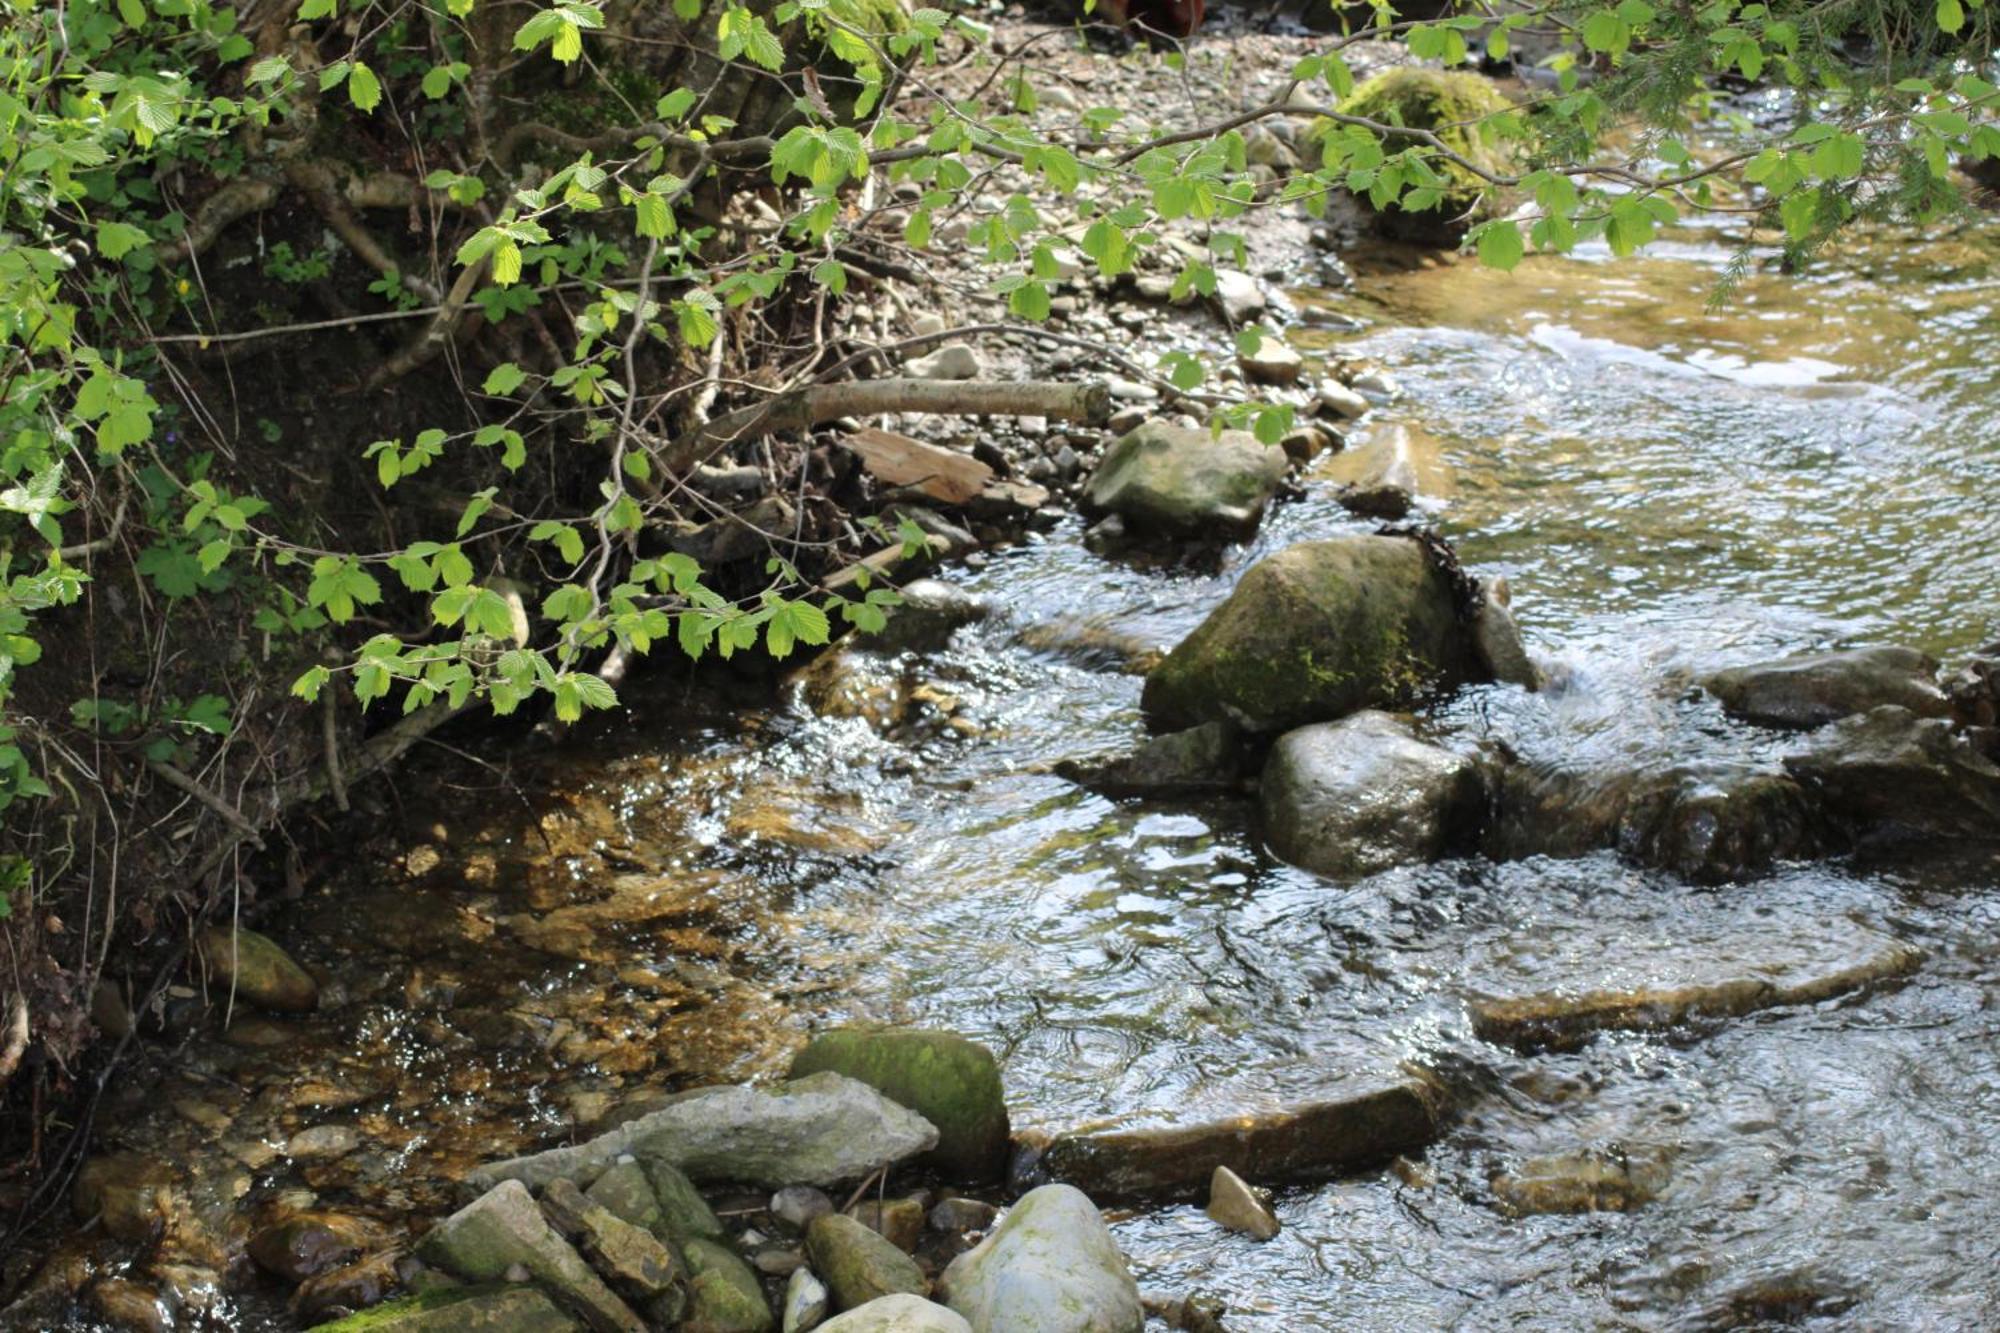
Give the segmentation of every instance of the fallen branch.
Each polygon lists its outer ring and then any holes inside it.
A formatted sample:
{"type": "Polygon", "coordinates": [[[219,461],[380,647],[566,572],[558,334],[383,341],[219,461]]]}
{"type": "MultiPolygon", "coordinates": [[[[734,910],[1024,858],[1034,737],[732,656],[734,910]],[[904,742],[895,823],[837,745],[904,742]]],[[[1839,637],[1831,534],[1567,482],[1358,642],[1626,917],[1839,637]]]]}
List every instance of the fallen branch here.
{"type": "Polygon", "coordinates": [[[900,378],[815,385],[782,393],[765,402],[727,413],[675,440],[662,451],[659,461],[668,473],[680,474],[731,443],[779,430],[804,429],[846,416],[864,416],[894,412],[978,415],[1030,415],[1096,424],[1109,418],[1111,401],[1108,387],[1102,382],[1071,383],[1044,381],[939,381],[900,378]]]}
{"type": "Polygon", "coordinates": [[[182,770],[163,761],[148,759],[147,768],[156,775],[205,806],[224,820],[245,840],[262,849],[261,830],[237,809],[220,796],[207,789],[182,770]]]}

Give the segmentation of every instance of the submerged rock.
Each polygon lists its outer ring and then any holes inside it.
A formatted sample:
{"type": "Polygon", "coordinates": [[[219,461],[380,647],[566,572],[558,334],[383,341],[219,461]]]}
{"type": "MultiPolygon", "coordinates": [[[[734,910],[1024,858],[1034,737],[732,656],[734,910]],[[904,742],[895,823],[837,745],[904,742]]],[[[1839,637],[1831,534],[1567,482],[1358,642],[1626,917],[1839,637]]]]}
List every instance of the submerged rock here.
{"type": "Polygon", "coordinates": [[[829,1186],[860,1179],[880,1167],[924,1152],[937,1145],[937,1131],[928,1121],[861,1082],[829,1071],[768,1087],[726,1086],[700,1089],[668,1098],[659,1108],[584,1143],[490,1165],[468,1174],[467,1185],[478,1190],[512,1179],[538,1187],[558,1177],[591,1178],[628,1153],[643,1162],[664,1161],[696,1179],[734,1180],[774,1187],[800,1183],[829,1186]]]}
{"type": "Polygon", "coordinates": [[[1284,734],[1273,748],[1262,775],[1260,801],[1266,838],[1272,850],[1286,861],[1335,879],[1357,879],[1400,864],[1433,860],[1475,833],[1482,810],[1482,790],[1475,761],[1417,740],[1405,723],[1385,713],[1367,710],[1337,722],[1311,725],[1284,734]]]}
{"type": "Polygon", "coordinates": [[[1058,1184],[1035,1189],[1018,1201],[990,1236],[950,1264],[940,1281],[946,1303],[980,1333],[1140,1333],[1145,1321],[1136,1283],[1095,1205],[1078,1189],[1058,1184]]]}
{"type": "Polygon", "coordinates": [[[1280,1233],[1280,1223],[1268,1205],[1242,1178],[1225,1166],[1217,1166],[1212,1177],[1206,1215],[1226,1229],[1246,1233],[1259,1240],[1270,1240],[1280,1233]]]}
{"type": "Polygon", "coordinates": [[[972,1326],[961,1316],[950,1309],[913,1295],[898,1294],[881,1297],[819,1326],[828,1333],[973,1333],[972,1326]]]}
{"type": "Polygon", "coordinates": [[[1186,730],[1150,738],[1129,753],[1112,759],[1059,762],[1055,771],[1064,778],[1110,796],[1173,796],[1235,791],[1243,784],[1245,757],[1240,730],[1228,721],[1211,721],[1186,730]]]}
{"type": "Polygon", "coordinates": [[[387,1250],[305,1279],[296,1289],[291,1303],[293,1311],[307,1324],[316,1324],[353,1311],[363,1310],[377,1305],[403,1285],[398,1268],[401,1251],[387,1250]]]}
{"type": "Polygon", "coordinates": [[[831,1289],[836,1307],[849,1311],[886,1295],[901,1293],[927,1296],[930,1285],[913,1259],[880,1235],[849,1216],[835,1214],[816,1219],[807,1230],[807,1246],[813,1269],[831,1289]]]}
{"type": "Polygon", "coordinates": [[[1392,536],[1362,536],[1296,544],[1253,566],[1228,598],[1148,676],[1141,702],[1150,720],[1161,729],[1181,729],[1219,718],[1232,720],[1251,731],[1280,731],[1344,716],[1361,709],[1408,706],[1435,691],[1487,678],[1451,578],[1418,541],[1392,536]]]}
{"type": "Polygon", "coordinates": [[[1239,535],[1255,527],[1286,474],[1289,461],[1282,448],[1264,444],[1247,432],[1227,431],[1217,434],[1153,419],[1112,443],[1084,487],[1080,498],[1088,511],[1119,515],[1130,532],[1175,535],[1239,535]]]}
{"type": "Polygon", "coordinates": [[[1802,929],[1740,939],[1626,940],[1537,978],[1533,993],[1472,999],[1470,1008],[1474,1031],[1485,1040],[1522,1049],[1572,1049],[1604,1030],[1654,1031],[1675,1028],[1695,1020],[1731,1017],[1780,1006],[1815,1003],[1915,971],[1925,957],[1920,949],[1873,930],[1835,919],[1811,932],[1802,929]]]}
{"type": "Polygon", "coordinates": [[[1941,718],[1923,717],[1905,708],[1886,706],[1836,723],[1816,734],[1806,749],[1785,759],[1785,768],[1817,797],[1841,828],[1860,839],[1935,838],[1988,842],[2000,839],[2000,762],[1974,744],[1974,736],[1941,718]]]}
{"type": "Polygon", "coordinates": [[[856,633],[856,640],[874,652],[934,652],[942,650],[959,628],[987,619],[993,611],[990,602],[945,581],[925,578],[912,581],[896,590],[902,603],[888,610],[886,623],[880,630],[856,633]]]}
{"type": "Polygon", "coordinates": [[[1071,1132],[1055,1136],[1039,1162],[1049,1176],[1103,1197],[1188,1196],[1209,1185],[1216,1167],[1225,1166],[1246,1177],[1262,1180],[1321,1177],[1379,1162],[1430,1143],[1439,1133],[1434,1089],[1416,1077],[1357,1077],[1330,1089],[1323,1099],[1265,1110],[1249,1109],[1240,1114],[1202,1123],[1071,1132]]]}
{"type": "Polygon", "coordinates": [[[309,1012],[317,1007],[318,985],[308,973],[270,938],[248,929],[213,926],[204,928],[199,937],[200,955],[212,981],[225,992],[265,1008],[287,1012],[309,1012]]]}
{"type": "Polygon", "coordinates": [[[583,1326],[559,1307],[546,1293],[532,1286],[516,1285],[503,1287],[458,1288],[435,1291],[385,1304],[319,1327],[319,1333],[575,1333],[583,1326]]]}
{"type": "Polygon", "coordinates": [[[1951,710],[1948,699],[1936,682],[1937,663],[1918,651],[1904,647],[1880,646],[1800,657],[1733,668],[1710,675],[1702,683],[1732,717],[1767,727],[1810,729],[1884,705],[1895,705],[1923,717],[1942,717],[1951,710]]]}
{"type": "Polygon", "coordinates": [[[919,1160],[966,1180],[991,1179],[1003,1169],[1011,1129],[998,1064],[988,1048],[952,1032],[906,1028],[870,1029],[856,1027],[820,1034],[794,1059],[790,1073],[795,1079],[827,1070],[860,1081],[917,1113],[937,1129],[937,1143],[919,1160]]]}
{"type": "Polygon", "coordinates": [[[1507,1211],[1515,1215],[1629,1211],[1654,1199],[1670,1180],[1669,1155],[1662,1149],[1650,1147],[1611,1147],[1528,1159],[1513,1171],[1495,1176],[1491,1183],[1495,1196],[1507,1211]]]}
{"type": "Polygon", "coordinates": [[[123,1333],[167,1333],[172,1326],[165,1306],[155,1288],[123,1278],[105,1277],[92,1284],[87,1293],[86,1299],[91,1311],[107,1324],[123,1333]]]}
{"type": "Polygon", "coordinates": [[[645,1322],[608,1288],[572,1246],[553,1230],[524,1184],[508,1180],[436,1225],[420,1245],[418,1255],[426,1262],[472,1282],[497,1282],[519,1267],[577,1311],[597,1333],[645,1333],[645,1322]]]}
{"type": "Polygon", "coordinates": [[[251,1235],[247,1248],[250,1256],[264,1271],[294,1284],[345,1264],[367,1250],[385,1244],[389,1236],[383,1227],[360,1218],[332,1212],[303,1212],[265,1226],[251,1235]]]}

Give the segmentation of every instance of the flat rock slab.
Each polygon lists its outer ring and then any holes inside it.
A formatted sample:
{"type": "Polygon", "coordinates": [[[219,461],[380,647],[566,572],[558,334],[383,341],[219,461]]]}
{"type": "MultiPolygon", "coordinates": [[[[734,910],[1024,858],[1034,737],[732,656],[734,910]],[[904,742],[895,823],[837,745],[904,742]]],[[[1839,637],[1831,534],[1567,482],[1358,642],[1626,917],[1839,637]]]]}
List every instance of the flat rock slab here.
{"type": "Polygon", "coordinates": [[[1814,1003],[1912,972],[1924,961],[1922,950],[1872,929],[1835,919],[1784,926],[1775,922],[1769,934],[1755,934],[1752,920],[1740,936],[1680,941],[1627,939],[1622,950],[1606,945],[1589,958],[1567,959],[1563,976],[1544,976],[1535,987],[1513,995],[1476,997],[1469,1005],[1475,1031],[1485,1040],[1522,1049],[1571,1049],[1603,1030],[1653,1031],[1671,1029],[1695,1020],[1732,1017],[1774,1007],[1814,1003]]]}
{"type": "Polygon", "coordinates": [[[1325,1096],[1196,1123],[1070,1132],[1054,1136],[1040,1162],[1049,1177],[1085,1190],[1095,1197],[1198,1196],[1207,1189],[1217,1167],[1226,1167],[1245,1179],[1264,1181],[1330,1175],[1371,1165],[1431,1143],[1438,1133],[1437,1091],[1427,1081],[1409,1074],[1355,1079],[1325,1096]]]}
{"type": "Polygon", "coordinates": [[[693,1179],[741,1181],[776,1188],[795,1184],[834,1185],[858,1180],[882,1166],[929,1150],[937,1145],[937,1131],[928,1121],[857,1080],[825,1072],[768,1087],[726,1086],[695,1090],[672,1098],[659,1108],[576,1147],[560,1148],[483,1167],[469,1174],[465,1184],[478,1191],[512,1179],[538,1189],[553,1179],[592,1180],[624,1156],[668,1162],[693,1179]]]}
{"type": "Polygon", "coordinates": [[[1936,680],[1937,662],[1915,649],[1891,646],[1878,646],[1760,663],[1724,670],[1702,681],[1730,715],[1761,726],[1810,729],[1884,705],[1903,707],[1921,717],[1939,717],[1949,713],[1949,701],[1936,680]]]}

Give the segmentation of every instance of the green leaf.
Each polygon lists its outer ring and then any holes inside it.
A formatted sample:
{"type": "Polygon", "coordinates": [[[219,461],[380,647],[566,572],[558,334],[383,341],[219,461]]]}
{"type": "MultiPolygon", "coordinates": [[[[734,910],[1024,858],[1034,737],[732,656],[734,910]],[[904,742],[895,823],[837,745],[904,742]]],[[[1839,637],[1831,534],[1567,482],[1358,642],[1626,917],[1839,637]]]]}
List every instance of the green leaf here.
{"type": "Polygon", "coordinates": [[[435,65],[426,73],[421,83],[421,90],[428,99],[435,100],[441,99],[449,93],[453,80],[451,67],[447,65],[435,65]]]}
{"type": "Polygon", "coordinates": [[[310,668],[298,677],[291,686],[291,694],[309,703],[316,701],[322,688],[329,679],[331,674],[329,668],[317,665],[310,668]]]}
{"type": "Polygon", "coordinates": [[[96,246],[100,254],[108,259],[117,260],[150,242],[150,236],[143,229],[123,221],[112,221],[101,225],[97,231],[96,246]]]}
{"type": "Polygon", "coordinates": [[[371,112],[381,101],[381,89],[377,77],[366,64],[357,61],[353,66],[347,84],[349,98],[353,105],[364,112],[371,112]]]}
{"type": "Polygon", "coordinates": [[[1965,25],[1965,12],[1960,0],[1938,0],[1936,8],[1936,21],[1939,28],[1946,33],[1956,35],[1965,25]]]}
{"type": "Polygon", "coordinates": [[[484,382],[482,390],[485,394],[503,396],[510,395],[524,383],[527,375],[514,363],[508,362],[496,366],[489,374],[484,382]]]}
{"type": "Polygon", "coordinates": [[[336,0],[302,0],[298,12],[298,18],[304,22],[332,16],[336,11],[336,0]]]}
{"type": "Polygon", "coordinates": [[[1525,253],[1522,235],[1515,223],[1506,219],[1486,224],[1480,229],[1477,240],[1477,251],[1480,261],[1487,266],[1505,272],[1513,270],[1521,261],[1525,253]]]}

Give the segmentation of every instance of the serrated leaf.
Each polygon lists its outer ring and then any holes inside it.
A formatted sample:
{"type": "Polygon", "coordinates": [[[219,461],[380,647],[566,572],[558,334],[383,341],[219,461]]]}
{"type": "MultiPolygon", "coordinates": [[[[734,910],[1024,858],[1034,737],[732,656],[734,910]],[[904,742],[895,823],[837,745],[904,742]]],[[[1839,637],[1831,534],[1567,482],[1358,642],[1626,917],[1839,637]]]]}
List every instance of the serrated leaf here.
{"type": "Polygon", "coordinates": [[[381,97],[380,83],[373,71],[365,64],[357,61],[352,67],[347,84],[349,98],[353,105],[364,112],[371,112],[379,104],[381,97]]]}

